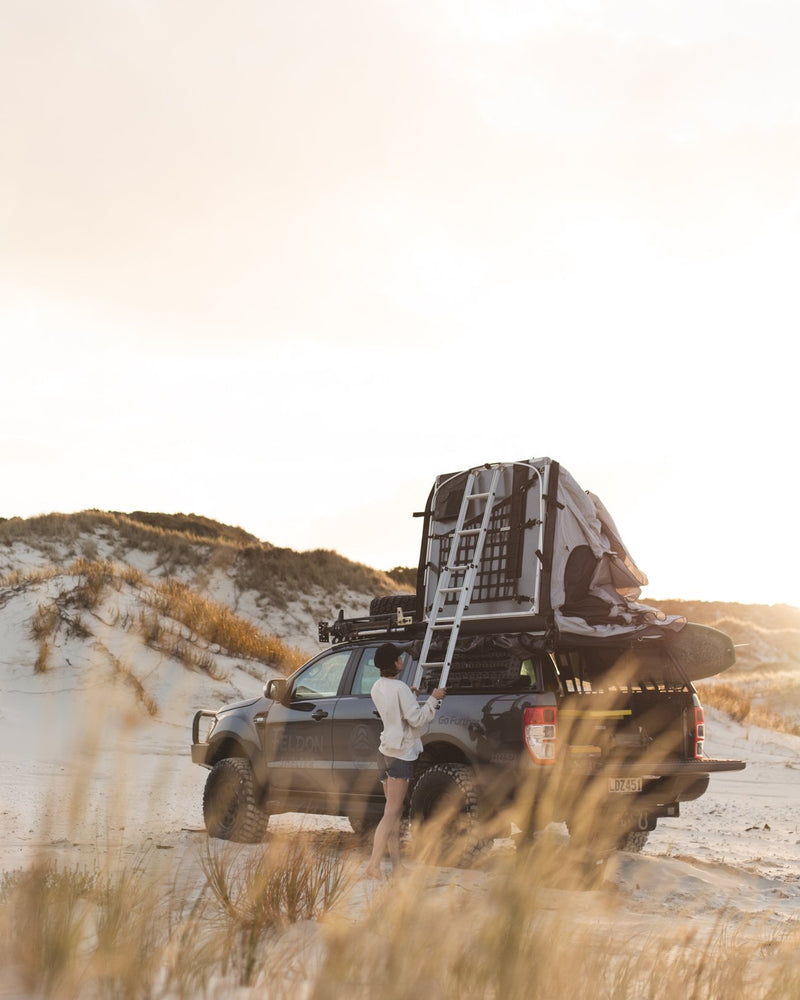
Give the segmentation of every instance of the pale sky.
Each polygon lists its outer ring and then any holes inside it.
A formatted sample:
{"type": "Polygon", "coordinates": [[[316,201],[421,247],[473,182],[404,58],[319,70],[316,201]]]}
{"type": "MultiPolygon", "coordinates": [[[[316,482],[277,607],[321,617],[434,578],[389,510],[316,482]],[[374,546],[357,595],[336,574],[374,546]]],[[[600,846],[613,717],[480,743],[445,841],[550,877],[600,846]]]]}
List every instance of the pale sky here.
{"type": "Polygon", "coordinates": [[[5,377],[0,399],[0,517],[92,508],[194,512],[238,525],[267,541],[296,549],[329,548],[378,568],[417,563],[423,505],[435,475],[480,463],[550,455],[602,498],[649,583],[649,596],[800,605],[799,549],[792,521],[800,484],[796,454],[797,265],[800,256],[800,9],[795,0],[557,0],[257,0],[0,0],[0,329],[5,377]]]}

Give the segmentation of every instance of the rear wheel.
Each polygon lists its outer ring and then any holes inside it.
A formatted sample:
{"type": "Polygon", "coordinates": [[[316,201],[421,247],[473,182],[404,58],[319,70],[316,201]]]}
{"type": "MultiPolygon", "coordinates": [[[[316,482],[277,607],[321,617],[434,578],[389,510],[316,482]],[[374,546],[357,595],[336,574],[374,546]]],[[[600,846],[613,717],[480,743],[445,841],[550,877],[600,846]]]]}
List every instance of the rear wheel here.
{"type": "Polygon", "coordinates": [[[265,837],[269,817],[267,812],[258,807],[255,782],[249,761],[243,758],[224,758],[214,765],[205,784],[203,799],[203,815],[208,834],[212,837],[244,843],[258,843],[265,837]]]}
{"type": "Polygon", "coordinates": [[[478,815],[478,796],[472,772],[466,765],[451,763],[435,764],[423,772],[412,788],[409,815],[411,825],[412,845],[417,855],[433,863],[464,867],[473,864],[490,843],[489,839],[480,835],[478,815]]]}
{"type": "Polygon", "coordinates": [[[621,840],[618,847],[619,850],[635,853],[641,852],[647,842],[649,835],[649,830],[641,830],[637,829],[628,832],[621,840]]]}
{"type": "Polygon", "coordinates": [[[619,814],[609,809],[601,812],[595,821],[588,822],[583,818],[579,821],[573,818],[566,821],[572,845],[600,856],[607,855],[615,850],[640,853],[648,840],[650,822],[646,813],[619,814]]]}

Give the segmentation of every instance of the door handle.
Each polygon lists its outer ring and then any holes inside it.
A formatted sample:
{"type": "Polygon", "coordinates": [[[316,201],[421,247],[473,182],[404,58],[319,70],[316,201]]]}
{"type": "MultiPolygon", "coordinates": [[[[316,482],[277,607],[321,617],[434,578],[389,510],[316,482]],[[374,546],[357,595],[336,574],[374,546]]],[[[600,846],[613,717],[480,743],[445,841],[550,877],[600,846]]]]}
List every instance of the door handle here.
{"type": "Polygon", "coordinates": [[[328,717],[328,713],[320,708],[315,711],[311,714],[311,718],[315,720],[315,721],[319,721],[327,717],[328,717]]]}

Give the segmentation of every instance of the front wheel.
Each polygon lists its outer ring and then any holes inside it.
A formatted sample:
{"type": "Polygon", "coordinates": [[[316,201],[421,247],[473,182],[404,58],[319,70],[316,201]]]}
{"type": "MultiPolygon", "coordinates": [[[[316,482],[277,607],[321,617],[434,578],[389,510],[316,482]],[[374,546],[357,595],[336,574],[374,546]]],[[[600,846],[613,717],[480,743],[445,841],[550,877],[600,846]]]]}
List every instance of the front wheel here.
{"type": "Polygon", "coordinates": [[[203,797],[203,814],[207,831],[210,837],[244,843],[260,843],[265,837],[269,815],[257,805],[256,785],[249,760],[238,758],[223,758],[212,768],[205,785],[203,797]]]}
{"type": "Polygon", "coordinates": [[[412,788],[409,811],[413,847],[418,856],[437,864],[465,867],[475,862],[491,841],[480,834],[478,814],[478,793],[470,767],[461,764],[443,763],[434,765],[423,772],[412,788]]]}

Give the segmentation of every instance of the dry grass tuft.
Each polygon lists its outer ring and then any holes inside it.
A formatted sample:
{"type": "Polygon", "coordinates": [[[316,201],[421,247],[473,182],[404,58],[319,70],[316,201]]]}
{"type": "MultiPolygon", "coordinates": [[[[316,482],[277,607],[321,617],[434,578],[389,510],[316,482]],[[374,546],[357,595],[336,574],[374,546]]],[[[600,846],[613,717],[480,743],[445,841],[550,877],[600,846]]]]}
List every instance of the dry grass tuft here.
{"type": "Polygon", "coordinates": [[[718,709],[737,722],[758,726],[793,735],[800,735],[800,722],[797,717],[800,712],[800,674],[796,670],[782,673],[740,675],[733,681],[713,681],[696,685],[698,694],[703,704],[718,709]]]}
{"type": "Polygon", "coordinates": [[[52,647],[50,643],[47,639],[43,638],[39,644],[37,655],[34,664],[34,673],[39,674],[47,673],[51,668],[52,647]]]}
{"type": "MultiPolygon", "coordinates": [[[[287,673],[303,663],[306,657],[298,650],[289,647],[276,637],[264,633],[253,624],[223,606],[210,601],[195,592],[187,585],[175,580],[170,579],[155,585],[153,591],[146,599],[156,613],[183,624],[192,635],[226,650],[229,654],[264,661],[287,673]]],[[[164,639],[158,623],[151,615],[142,618],[142,629],[152,644],[161,643],[164,639]]],[[[179,655],[180,642],[176,640],[176,651],[171,655],[179,655]]]]}
{"type": "Polygon", "coordinates": [[[348,882],[342,857],[333,849],[311,850],[307,844],[295,837],[271,837],[265,850],[253,851],[208,840],[202,859],[203,870],[216,907],[215,918],[228,944],[227,953],[240,986],[251,985],[259,968],[263,968],[265,944],[292,923],[316,919],[330,910],[347,889],[348,882]]]}
{"type": "Polygon", "coordinates": [[[116,675],[133,691],[138,703],[143,706],[147,713],[152,717],[158,715],[158,704],[145,688],[141,681],[135,674],[131,666],[117,657],[112,656],[111,661],[116,675]]]}
{"type": "Polygon", "coordinates": [[[28,570],[15,570],[0,578],[0,587],[8,588],[13,590],[20,589],[50,580],[62,571],[57,567],[53,566],[44,569],[28,570]]]}
{"type": "MultiPolygon", "coordinates": [[[[203,671],[216,680],[224,680],[226,675],[218,669],[212,646],[230,655],[267,663],[288,674],[304,662],[307,657],[299,650],[288,646],[275,636],[268,634],[227,608],[200,595],[187,584],[171,579],[154,583],[146,580],[139,570],[105,561],[94,563],[78,558],[64,572],[77,578],[77,583],[62,590],[56,598],[39,605],[31,620],[30,635],[41,643],[37,669],[40,673],[49,668],[52,642],[61,626],[69,637],[88,638],[92,634],[82,618],[84,611],[96,615],[109,592],[119,593],[125,584],[140,592],[140,599],[152,609],[140,612],[137,623],[147,645],[161,650],[191,669],[203,671]]],[[[120,613],[115,611],[112,622],[104,624],[116,624],[120,613]]],[[[131,672],[123,669],[122,674],[133,681],[131,672]]],[[[38,581],[38,577],[33,577],[21,586],[38,581]]]]}
{"type": "Polygon", "coordinates": [[[55,603],[51,603],[43,604],[38,607],[31,621],[30,632],[33,639],[40,640],[47,639],[53,635],[58,627],[59,617],[58,609],[55,603]]]}
{"type": "Polygon", "coordinates": [[[701,701],[704,705],[718,709],[737,722],[743,722],[751,714],[752,700],[748,693],[741,688],[731,683],[720,682],[715,684],[697,685],[697,691],[701,701]]]}
{"type": "Polygon", "coordinates": [[[119,870],[61,868],[49,861],[0,876],[0,992],[36,997],[119,998],[205,996],[214,979],[224,994],[260,979],[274,997],[282,979],[292,979],[291,964],[276,963],[270,947],[292,923],[317,919],[331,909],[347,889],[344,860],[334,851],[312,850],[296,838],[274,838],[256,851],[210,844],[203,853],[199,876],[171,873],[150,854],[119,870]]]}

